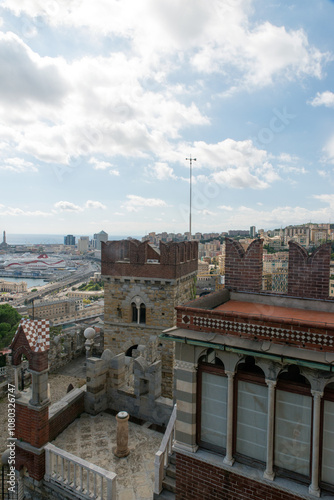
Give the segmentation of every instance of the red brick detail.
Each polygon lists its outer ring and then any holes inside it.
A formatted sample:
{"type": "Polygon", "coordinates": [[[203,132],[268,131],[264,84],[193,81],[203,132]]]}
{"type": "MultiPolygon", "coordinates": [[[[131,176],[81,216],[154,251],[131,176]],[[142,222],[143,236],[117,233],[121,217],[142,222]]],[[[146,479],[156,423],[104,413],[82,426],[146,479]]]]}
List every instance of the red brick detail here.
{"type": "Polygon", "coordinates": [[[72,404],[65,408],[62,412],[58,413],[52,417],[49,421],[49,440],[52,441],[71,423],[82,413],[84,412],[84,392],[72,404]]]}
{"type": "Polygon", "coordinates": [[[47,407],[39,411],[20,405],[17,401],[16,406],[16,422],[15,437],[19,440],[26,442],[37,448],[41,447],[49,441],[49,431],[48,408],[47,407]]]}
{"type": "Polygon", "coordinates": [[[178,243],[166,243],[160,242],[160,253],[156,251],[149,245],[147,241],[141,243],[137,240],[122,240],[120,241],[108,241],[107,243],[101,242],[101,271],[103,275],[116,276],[142,277],[164,279],[176,279],[196,271],[198,267],[198,243],[194,241],[178,243]],[[157,262],[148,262],[153,260],[157,262]]]}
{"type": "Polygon", "coordinates": [[[263,247],[263,240],[257,239],[252,242],[248,247],[246,253],[245,251],[238,241],[226,238],[225,277],[225,285],[230,291],[236,291],[261,292],[262,288],[263,247]]]}
{"type": "Polygon", "coordinates": [[[22,329],[20,329],[16,335],[11,345],[12,353],[12,364],[16,366],[20,364],[22,355],[25,355],[30,363],[32,352],[27,339],[22,329]]]}
{"type": "Polygon", "coordinates": [[[176,453],[176,500],[300,500],[300,497],[279,489],[273,484],[263,484],[252,479],[240,476],[234,473],[184,455],[176,453]]]}
{"type": "Polygon", "coordinates": [[[34,454],[17,446],[16,448],[15,467],[18,471],[22,469],[22,467],[26,467],[30,477],[38,481],[43,480],[45,473],[45,453],[44,451],[39,455],[34,454]]]}
{"type": "Polygon", "coordinates": [[[317,248],[311,255],[301,246],[297,242],[289,241],[289,256],[288,279],[288,295],[295,297],[311,298],[318,299],[329,299],[329,294],[330,264],[331,244],[327,243],[317,248]]]}
{"type": "Polygon", "coordinates": [[[323,329],[320,324],[312,324],[309,322],[296,319],[286,318],[278,318],[264,319],[261,314],[250,317],[247,313],[238,312],[209,311],[183,306],[177,306],[177,327],[189,330],[235,336],[241,338],[260,341],[270,341],[276,344],[289,345],[314,351],[334,352],[333,351],[334,326],[324,323],[323,329]],[[221,326],[223,321],[230,323],[228,327],[221,326]],[[187,316],[186,322],[182,317],[187,316]],[[261,328],[266,326],[266,331],[261,328]]]}

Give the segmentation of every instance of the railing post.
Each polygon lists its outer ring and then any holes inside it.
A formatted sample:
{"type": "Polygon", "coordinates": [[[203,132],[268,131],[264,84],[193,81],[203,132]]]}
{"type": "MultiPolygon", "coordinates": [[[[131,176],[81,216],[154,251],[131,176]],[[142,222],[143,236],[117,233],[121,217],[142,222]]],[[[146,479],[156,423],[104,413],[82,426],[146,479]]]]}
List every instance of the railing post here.
{"type": "Polygon", "coordinates": [[[46,479],[49,479],[52,474],[51,466],[50,453],[51,453],[49,449],[45,448],[45,473],[46,479]]]}
{"type": "Polygon", "coordinates": [[[155,471],[155,476],[154,493],[159,494],[162,490],[162,483],[164,471],[164,452],[159,450],[156,454],[155,457],[155,461],[154,465],[155,471]]]}
{"type": "MultiPolygon", "coordinates": [[[[113,478],[107,477],[107,495],[106,500],[116,500],[116,476],[115,474],[113,478]]],[[[103,497],[103,489],[101,492],[101,500],[103,497]]]]}

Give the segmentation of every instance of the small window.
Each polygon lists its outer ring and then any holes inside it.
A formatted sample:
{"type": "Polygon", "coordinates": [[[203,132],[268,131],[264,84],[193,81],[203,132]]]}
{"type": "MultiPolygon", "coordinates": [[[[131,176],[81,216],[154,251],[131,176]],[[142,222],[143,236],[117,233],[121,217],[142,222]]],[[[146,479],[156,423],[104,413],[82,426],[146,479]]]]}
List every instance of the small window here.
{"type": "Polygon", "coordinates": [[[133,322],[137,323],[138,319],[138,313],[137,308],[135,303],[133,303],[131,304],[132,312],[132,322],[133,322]]]}
{"type": "Polygon", "coordinates": [[[140,306],[140,323],[146,323],[146,308],[145,304],[142,303],[140,306]]]}

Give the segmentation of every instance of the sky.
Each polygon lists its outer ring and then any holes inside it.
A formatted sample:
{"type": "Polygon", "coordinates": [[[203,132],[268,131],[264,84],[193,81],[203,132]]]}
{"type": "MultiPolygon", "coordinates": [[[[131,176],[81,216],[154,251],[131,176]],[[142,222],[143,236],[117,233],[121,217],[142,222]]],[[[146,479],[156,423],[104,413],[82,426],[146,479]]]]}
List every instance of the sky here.
{"type": "Polygon", "coordinates": [[[334,222],[334,2],[329,0],[305,1],[235,0],[31,0],[0,0],[0,230],[9,233],[41,233],[90,235],[103,229],[110,235],[144,235],[151,231],[184,232],[189,231],[190,163],[189,158],[195,159],[192,163],[192,232],[218,232],[251,227],[269,229],[310,222],[334,222]]]}

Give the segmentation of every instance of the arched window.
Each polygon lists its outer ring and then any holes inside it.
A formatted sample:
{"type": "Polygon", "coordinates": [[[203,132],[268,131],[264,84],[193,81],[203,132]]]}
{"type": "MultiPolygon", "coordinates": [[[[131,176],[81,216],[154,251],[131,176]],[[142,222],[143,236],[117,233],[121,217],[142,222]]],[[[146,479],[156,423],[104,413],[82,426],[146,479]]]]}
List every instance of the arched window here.
{"type": "Polygon", "coordinates": [[[145,324],[146,322],[146,307],[139,297],[137,297],[134,299],[136,300],[131,303],[131,310],[132,322],[139,324],[145,324]]]}
{"type": "Polygon", "coordinates": [[[131,303],[132,315],[132,322],[133,322],[137,323],[138,321],[138,312],[136,304],[133,302],[131,303]]]}
{"type": "Polygon", "coordinates": [[[236,422],[234,439],[235,443],[235,454],[239,461],[243,461],[254,465],[254,460],[259,463],[264,464],[266,460],[267,433],[268,391],[263,370],[256,365],[253,357],[247,357],[244,363],[239,364],[236,379],[236,422]]]}
{"type": "Polygon", "coordinates": [[[140,308],[140,320],[139,322],[144,324],[145,322],[146,324],[146,307],[144,303],[141,303],[140,308]]]}
{"type": "Polygon", "coordinates": [[[288,370],[279,375],[277,383],[276,394],[275,437],[274,462],[277,473],[282,475],[306,477],[310,477],[311,435],[312,409],[312,398],[310,389],[310,385],[305,377],[300,374],[299,368],[295,365],[290,365],[288,370]]]}
{"type": "Polygon", "coordinates": [[[200,358],[198,374],[198,388],[199,386],[197,405],[198,405],[197,418],[197,442],[201,447],[224,453],[226,448],[226,430],[227,414],[227,378],[224,371],[224,367],[220,359],[216,357],[214,350],[209,349],[205,355],[200,358]]]}

